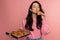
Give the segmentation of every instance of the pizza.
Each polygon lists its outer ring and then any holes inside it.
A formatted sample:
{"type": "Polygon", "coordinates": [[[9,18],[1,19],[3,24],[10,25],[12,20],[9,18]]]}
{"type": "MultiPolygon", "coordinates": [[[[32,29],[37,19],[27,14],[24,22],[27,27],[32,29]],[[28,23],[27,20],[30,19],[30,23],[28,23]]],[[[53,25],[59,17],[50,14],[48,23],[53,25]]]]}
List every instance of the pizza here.
{"type": "Polygon", "coordinates": [[[30,34],[30,32],[25,30],[19,29],[17,31],[13,31],[12,30],[11,35],[17,36],[15,37],[20,37],[30,34]]]}

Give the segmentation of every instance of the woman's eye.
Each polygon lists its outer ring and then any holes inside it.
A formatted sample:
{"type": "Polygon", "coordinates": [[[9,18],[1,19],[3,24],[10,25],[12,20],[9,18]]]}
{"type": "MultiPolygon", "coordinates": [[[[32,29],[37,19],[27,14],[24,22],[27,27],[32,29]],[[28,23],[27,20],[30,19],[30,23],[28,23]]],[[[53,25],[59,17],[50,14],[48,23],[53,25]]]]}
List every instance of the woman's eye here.
{"type": "Polygon", "coordinates": [[[37,7],[32,7],[35,8],[37,7]]]}

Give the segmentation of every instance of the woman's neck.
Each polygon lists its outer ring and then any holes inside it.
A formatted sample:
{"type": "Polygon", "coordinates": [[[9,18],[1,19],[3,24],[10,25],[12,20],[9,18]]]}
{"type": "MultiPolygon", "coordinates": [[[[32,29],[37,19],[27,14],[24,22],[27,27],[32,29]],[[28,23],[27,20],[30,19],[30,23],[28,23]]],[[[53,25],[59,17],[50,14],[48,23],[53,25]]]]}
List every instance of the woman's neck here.
{"type": "Polygon", "coordinates": [[[35,19],[36,19],[36,14],[32,14],[32,18],[35,19]]]}

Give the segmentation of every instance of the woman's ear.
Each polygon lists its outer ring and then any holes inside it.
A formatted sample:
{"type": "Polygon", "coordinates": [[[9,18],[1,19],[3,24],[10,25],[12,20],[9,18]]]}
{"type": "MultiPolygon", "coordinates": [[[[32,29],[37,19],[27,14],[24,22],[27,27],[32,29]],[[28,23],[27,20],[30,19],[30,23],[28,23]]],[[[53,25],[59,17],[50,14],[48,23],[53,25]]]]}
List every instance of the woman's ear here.
{"type": "Polygon", "coordinates": [[[29,10],[32,11],[32,9],[29,10]]]}

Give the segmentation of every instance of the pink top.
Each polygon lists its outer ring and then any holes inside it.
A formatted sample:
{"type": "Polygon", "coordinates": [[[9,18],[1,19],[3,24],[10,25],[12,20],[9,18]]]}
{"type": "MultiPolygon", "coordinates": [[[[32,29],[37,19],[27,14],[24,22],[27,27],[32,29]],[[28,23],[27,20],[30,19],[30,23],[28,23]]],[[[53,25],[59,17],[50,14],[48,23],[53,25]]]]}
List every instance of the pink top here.
{"type": "MultiPolygon", "coordinates": [[[[47,22],[44,20],[42,22],[42,29],[41,30],[37,29],[36,26],[36,20],[34,18],[32,27],[34,30],[35,31],[30,31],[31,33],[32,34],[28,35],[28,37],[34,39],[42,37],[41,36],[40,30],[42,32],[42,34],[46,35],[47,34],[48,34],[49,31],[47,22]]],[[[19,28],[23,29],[25,28],[25,26],[26,20],[24,19],[22,23],[24,23],[21,25],[23,26],[19,28]]]]}

